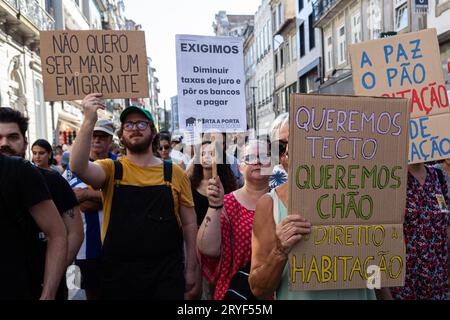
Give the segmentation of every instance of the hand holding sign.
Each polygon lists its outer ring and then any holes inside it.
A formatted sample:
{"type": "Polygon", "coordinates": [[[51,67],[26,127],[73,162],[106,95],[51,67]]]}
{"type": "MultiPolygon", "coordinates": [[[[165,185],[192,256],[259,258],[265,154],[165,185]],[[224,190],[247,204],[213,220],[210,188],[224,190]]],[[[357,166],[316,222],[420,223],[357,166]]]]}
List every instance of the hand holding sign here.
{"type": "Polygon", "coordinates": [[[276,227],[276,232],[277,244],[276,249],[286,257],[290,252],[294,245],[298,243],[302,239],[304,235],[310,234],[311,230],[311,223],[307,222],[307,220],[301,216],[297,214],[289,215],[280,223],[276,227]]]}
{"type": "Polygon", "coordinates": [[[90,121],[96,122],[98,118],[97,110],[100,109],[105,109],[104,101],[99,97],[103,97],[101,93],[95,93],[87,95],[83,100],[82,103],[85,119],[92,120],[90,121]]]}
{"type": "Polygon", "coordinates": [[[210,179],[208,185],[207,194],[208,200],[210,205],[215,206],[219,206],[223,205],[224,193],[224,189],[219,177],[217,176],[212,179],[210,179]]]}

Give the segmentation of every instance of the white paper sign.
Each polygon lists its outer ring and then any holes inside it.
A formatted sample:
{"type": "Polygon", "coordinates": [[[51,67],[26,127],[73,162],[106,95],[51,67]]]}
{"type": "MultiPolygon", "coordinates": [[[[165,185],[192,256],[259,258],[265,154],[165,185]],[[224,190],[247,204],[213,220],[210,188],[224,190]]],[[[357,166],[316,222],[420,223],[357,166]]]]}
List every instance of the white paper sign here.
{"type": "Polygon", "coordinates": [[[191,131],[200,127],[203,132],[209,131],[232,132],[247,130],[245,95],[245,82],[243,48],[243,39],[235,37],[215,37],[191,35],[176,35],[178,95],[178,101],[180,130],[186,130],[191,131]]]}

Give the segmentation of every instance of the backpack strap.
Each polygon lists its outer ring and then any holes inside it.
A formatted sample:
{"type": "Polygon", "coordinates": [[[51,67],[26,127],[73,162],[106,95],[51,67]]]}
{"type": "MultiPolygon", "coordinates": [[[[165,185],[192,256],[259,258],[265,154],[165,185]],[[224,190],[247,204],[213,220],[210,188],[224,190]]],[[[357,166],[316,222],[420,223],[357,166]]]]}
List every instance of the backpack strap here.
{"type": "Polygon", "coordinates": [[[173,167],[172,161],[168,160],[164,160],[163,162],[164,170],[164,180],[166,183],[170,184],[172,183],[172,179],[173,167]]]}
{"type": "Polygon", "coordinates": [[[114,179],[117,184],[118,184],[119,181],[123,179],[123,167],[120,161],[119,160],[115,160],[113,161],[114,165],[114,179]]]}

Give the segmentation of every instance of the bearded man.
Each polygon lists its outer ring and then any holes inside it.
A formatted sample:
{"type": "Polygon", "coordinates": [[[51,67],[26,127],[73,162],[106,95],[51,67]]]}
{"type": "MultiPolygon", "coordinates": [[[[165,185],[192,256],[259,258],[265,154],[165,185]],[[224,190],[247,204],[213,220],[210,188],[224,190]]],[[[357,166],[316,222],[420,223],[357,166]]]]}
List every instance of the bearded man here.
{"type": "Polygon", "coordinates": [[[196,218],[189,180],[183,170],[170,162],[164,162],[153,155],[152,144],[156,131],[153,118],[148,110],[132,106],[125,109],[120,116],[121,125],[118,135],[126,149],[126,156],[115,160],[107,159],[89,162],[89,153],[93,131],[97,120],[97,110],[106,108],[99,93],[88,95],[83,101],[84,117],[83,124],[72,149],[70,164],[72,171],[83,181],[94,188],[102,190],[103,196],[102,257],[100,278],[100,299],[150,299],[179,300],[192,296],[196,296],[200,286],[195,244],[197,229],[196,218]]]}

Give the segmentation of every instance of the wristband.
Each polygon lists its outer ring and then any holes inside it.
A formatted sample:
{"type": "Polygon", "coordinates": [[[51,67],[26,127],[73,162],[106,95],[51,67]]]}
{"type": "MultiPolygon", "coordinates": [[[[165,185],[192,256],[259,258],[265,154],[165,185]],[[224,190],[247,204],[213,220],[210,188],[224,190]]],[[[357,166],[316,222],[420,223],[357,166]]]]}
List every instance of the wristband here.
{"type": "Polygon", "coordinates": [[[222,204],[218,206],[214,206],[209,204],[209,208],[217,209],[221,209],[225,206],[222,204]]]}

